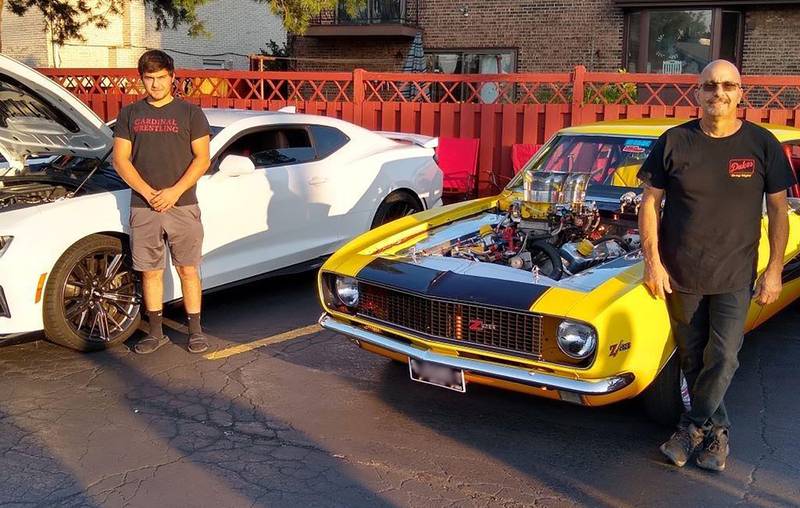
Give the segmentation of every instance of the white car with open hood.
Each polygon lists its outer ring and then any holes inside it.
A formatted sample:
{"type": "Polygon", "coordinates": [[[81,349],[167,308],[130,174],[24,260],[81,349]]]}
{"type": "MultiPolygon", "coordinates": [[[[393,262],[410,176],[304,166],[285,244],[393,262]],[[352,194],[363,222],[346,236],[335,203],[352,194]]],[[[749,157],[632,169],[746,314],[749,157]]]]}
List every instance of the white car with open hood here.
{"type": "MultiPolygon", "coordinates": [[[[137,274],[130,269],[127,243],[130,191],[109,163],[113,133],[86,105],[50,79],[18,62],[0,55],[0,153],[6,161],[0,168],[0,340],[41,329],[51,341],[80,350],[101,349],[126,340],[138,326],[141,301],[137,274]]],[[[391,220],[441,204],[442,174],[434,159],[435,138],[389,133],[375,133],[339,119],[288,112],[263,112],[232,110],[205,110],[212,130],[210,170],[198,182],[197,191],[205,232],[202,269],[203,290],[220,288],[266,275],[314,267],[352,237],[391,220]]],[[[181,298],[179,279],[171,265],[165,275],[165,302],[181,298]]]]}

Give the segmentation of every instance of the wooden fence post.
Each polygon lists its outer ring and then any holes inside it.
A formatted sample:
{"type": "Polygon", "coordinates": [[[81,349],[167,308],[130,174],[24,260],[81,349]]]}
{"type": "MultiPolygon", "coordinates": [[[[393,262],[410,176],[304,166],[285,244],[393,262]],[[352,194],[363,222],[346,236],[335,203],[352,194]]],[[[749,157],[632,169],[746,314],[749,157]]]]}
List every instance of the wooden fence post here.
{"type": "Polygon", "coordinates": [[[571,126],[579,125],[581,121],[583,107],[585,88],[584,84],[586,69],[584,65],[578,65],[571,74],[572,88],[572,97],[570,121],[571,126]]]}
{"type": "Polygon", "coordinates": [[[363,127],[362,109],[362,105],[364,101],[365,95],[364,80],[365,70],[360,68],[353,69],[353,123],[363,127]]]}

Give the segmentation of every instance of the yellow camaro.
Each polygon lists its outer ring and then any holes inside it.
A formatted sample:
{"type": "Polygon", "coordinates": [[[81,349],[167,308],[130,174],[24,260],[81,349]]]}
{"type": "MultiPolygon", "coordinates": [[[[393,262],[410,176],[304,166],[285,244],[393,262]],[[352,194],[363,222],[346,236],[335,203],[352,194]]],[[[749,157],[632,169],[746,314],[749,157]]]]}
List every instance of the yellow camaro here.
{"type": "MultiPolygon", "coordinates": [[[[611,122],[565,129],[556,134],[528,163],[500,195],[446,206],[399,219],[354,239],[328,259],[319,272],[319,293],[324,311],[319,324],[348,336],[364,349],[408,364],[411,379],[463,392],[469,383],[484,384],[589,406],[600,406],[641,395],[646,409],[658,422],[673,423],[689,400],[681,395],[682,379],[665,303],[652,297],[642,283],[643,268],[636,220],[642,190],[635,175],[657,137],[676,122],[672,119],[611,122]]],[[[800,295],[800,199],[790,198],[790,237],[785,255],[784,285],[780,300],[764,308],[754,302],[748,314],[747,329],[753,329],[800,295]]],[[[800,129],[767,125],[792,155],[800,146],[800,129]]],[[[759,271],[764,269],[768,256],[766,214],[759,252],[759,271]]]]}

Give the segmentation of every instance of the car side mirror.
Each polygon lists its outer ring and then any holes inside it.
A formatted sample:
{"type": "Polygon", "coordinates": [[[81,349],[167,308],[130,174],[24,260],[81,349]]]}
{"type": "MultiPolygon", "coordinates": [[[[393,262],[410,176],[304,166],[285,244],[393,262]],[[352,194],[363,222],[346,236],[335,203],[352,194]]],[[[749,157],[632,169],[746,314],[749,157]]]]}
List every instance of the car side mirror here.
{"type": "Polygon", "coordinates": [[[247,157],[232,154],[224,157],[219,166],[219,174],[225,176],[231,177],[251,174],[255,171],[255,167],[253,161],[247,157]]]}

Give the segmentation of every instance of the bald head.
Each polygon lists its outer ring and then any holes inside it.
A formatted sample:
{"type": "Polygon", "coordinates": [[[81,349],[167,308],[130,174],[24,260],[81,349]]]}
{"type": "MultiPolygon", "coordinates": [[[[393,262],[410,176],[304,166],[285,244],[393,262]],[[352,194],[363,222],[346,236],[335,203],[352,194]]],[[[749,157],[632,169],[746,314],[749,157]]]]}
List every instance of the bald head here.
{"type": "Polygon", "coordinates": [[[737,114],[737,107],[742,98],[741,76],[735,65],[725,60],[715,60],[708,64],[699,75],[698,85],[695,96],[703,111],[704,116],[735,121],[737,114]]]}
{"type": "Polygon", "coordinates": [[[727,81],[732,82],[741,83],[741,76],[737,67],[732,63],[726,60],[719,59],[711,62],[705,67],[699,76],[698,83],[702,84],[702,83],[710,81],[719,82],[723,82],[727,81]]]}

